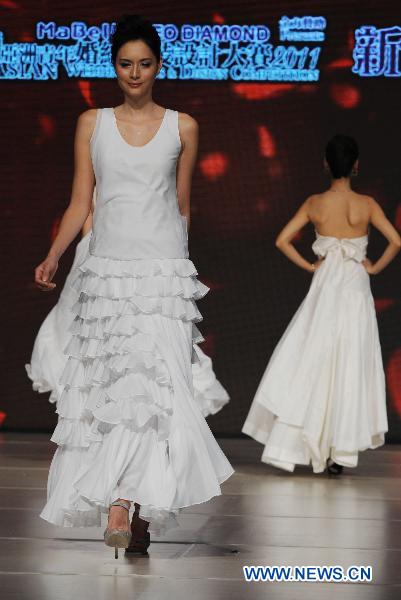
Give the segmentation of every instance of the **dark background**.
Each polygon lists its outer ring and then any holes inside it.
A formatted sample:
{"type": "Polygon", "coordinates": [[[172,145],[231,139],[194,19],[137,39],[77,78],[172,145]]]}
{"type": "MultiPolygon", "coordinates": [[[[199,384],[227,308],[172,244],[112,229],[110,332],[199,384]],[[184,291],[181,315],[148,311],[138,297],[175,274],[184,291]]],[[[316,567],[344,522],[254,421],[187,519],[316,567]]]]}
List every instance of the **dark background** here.
{"type": "MultiPolygon", "coordinates": [[[[76,19],[93,25],[117,20],[122,13],[140,13],[157,23],[191,23],[266,24],[272,29],[272,43],[278,44],[278,22],[281,16],[324,15],[328,23],[320,61],[321,81],[311,84],[157,81],[154,97],[159,104],[191,114],[200,122],[200,153],[193,184],[190,252],[201,279],[213,289],[198,305],[205,319],[199,326],[205,336],[204,351],[213,358],[216,373],[231,395],[231,403],[207,421],[217,435],[238,435],[270,355],[310,284],[310,277],[281,256],[274,247],[274,237],[304,199],[328,186],[321,159],[328,137],[340,132],[355,136],[360,146],[360,175],[354,182],[355,190],[375,196],[391,220],[401,226],[400,192],[401,184],[399,147],[401,87],[399,78],[361,78],[351,73],[354,29],[368,23],[380,27],[399,25],[399,2],[312,1],[304,2],[251,1],[203,2],[191,7],[187,2],[110,2],[84,3],[73,0],[66,2],[20,2],[1,9],[1,26],[6,42],[35,40],[35,24],[41,20],[67,24],[76,19]]],[[[34,393],[24,370],[39,326],[56,301],[57,294],[41,294],[32,284],[34,267],[44,259],[55,227],[69,200],[73,170],[73,137],[77,116],[89,107],[117,106],[123,100],[115,79],[84,82],[61,75],[58,81],[1,81],[2,175],[0,179],[2,259],[1,411],[5,413],[3,429],[51,430],[56,422],[54,406],[47,403],[47,396],[34,393]]],[[[388,385],[389,441],[401,441],[401,389],[400,260],[395,261],[384,273],[372,279],[388,385]]],[[[75,243],[65,254],[55,279],[60,289],[73,259],[75,243]]],[[[306,229],[299,240],[299,249],[311,259],[312,229],[306,229]]],[[[385,241],[373,230],[369,254],[374,259],[384,247],[385,241]]]]}

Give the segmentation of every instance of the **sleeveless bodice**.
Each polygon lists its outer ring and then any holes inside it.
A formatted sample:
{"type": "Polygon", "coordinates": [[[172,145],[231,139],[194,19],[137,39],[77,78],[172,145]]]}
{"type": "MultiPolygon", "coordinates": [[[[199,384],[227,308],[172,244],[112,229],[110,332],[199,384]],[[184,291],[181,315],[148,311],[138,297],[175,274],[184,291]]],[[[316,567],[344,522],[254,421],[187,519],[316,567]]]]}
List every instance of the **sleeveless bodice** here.
{"type": "Polygon", "coordinates": [[[97,199],[94,214],[90,253],[97,256],[124,260],[162,258],[184,258],[188,257],[186,218],[180,214],[178,203],[176,185],[176,167],[181,148],[181,144],[178,127],[178,112],[167,109],[157,133],[145,146],[133,146],[124,140],[118,128],[113,108],[98,109],[95,128],[90,143],[91,156],[96,180],[97,199]]]}

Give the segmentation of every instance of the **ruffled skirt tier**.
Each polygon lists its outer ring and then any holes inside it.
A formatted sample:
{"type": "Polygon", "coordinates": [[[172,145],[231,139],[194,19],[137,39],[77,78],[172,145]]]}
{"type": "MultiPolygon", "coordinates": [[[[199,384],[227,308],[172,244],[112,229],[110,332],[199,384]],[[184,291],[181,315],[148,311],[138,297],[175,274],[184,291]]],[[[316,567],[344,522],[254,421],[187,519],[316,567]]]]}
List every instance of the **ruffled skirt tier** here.
{"type": "MultiPolygon", "coordinates": [[[[51,392],[49,401],[54,403],[58,401],[63,391],[63,385],[59,382],[67,360],[64,350],[70,338],[71,334],[69,330],[73,316],[71,311],[78,299],[80,291],[72,287],[79,265],[85,261],[89,253],[90,232],[77,243],[74,261],[57,303],[46,317],[41,326],[35,340],[30,363],[25,365],[27,373],[32,382],[33,389],[41,393],[51,392]]],[[[213,370],[212,360],[204,353],[198,344],[194,343],[193,348],[194,352],[192,367],[193,383],[195,398],[204,417],[217,413],[225,405],[229,402],[229,396],[224,388],[217,379],[213,370]]],[[[88,339],[87,345],[92,344],[88,339]]],[[[203,338],[199,336],[199,342],[203,338]]]]}

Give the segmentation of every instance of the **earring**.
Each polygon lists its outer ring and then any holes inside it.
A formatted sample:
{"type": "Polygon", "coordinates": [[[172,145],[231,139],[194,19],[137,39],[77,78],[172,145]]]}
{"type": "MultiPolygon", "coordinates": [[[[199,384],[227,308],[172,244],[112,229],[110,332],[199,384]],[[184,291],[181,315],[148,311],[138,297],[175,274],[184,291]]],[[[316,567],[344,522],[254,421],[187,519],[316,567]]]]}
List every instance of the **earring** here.
{"type": "Polygon", "coordinates": [[[351,175],[355,177],[356,176],[358,176],[358,169],[355,167],[354,167],[351,172],[351,175]]]}

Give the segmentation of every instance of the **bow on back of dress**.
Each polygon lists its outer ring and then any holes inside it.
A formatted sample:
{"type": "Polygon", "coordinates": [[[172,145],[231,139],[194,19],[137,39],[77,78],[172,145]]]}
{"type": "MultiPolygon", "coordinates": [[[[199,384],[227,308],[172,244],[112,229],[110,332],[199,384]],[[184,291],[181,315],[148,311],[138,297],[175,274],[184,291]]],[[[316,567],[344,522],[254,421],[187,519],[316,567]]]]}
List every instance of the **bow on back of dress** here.
{"type": "Polygon", "coordinates": [[[368,235],[354,238],[339,238],[322,235],[316,232],[316,240],[312,246],[312,250],[317,256],[324,257],[330,252],[341,252],[342,257],[345,259],[350,259],[360,263],[366,258],[366,250],[368,243],[368,235]]]}

